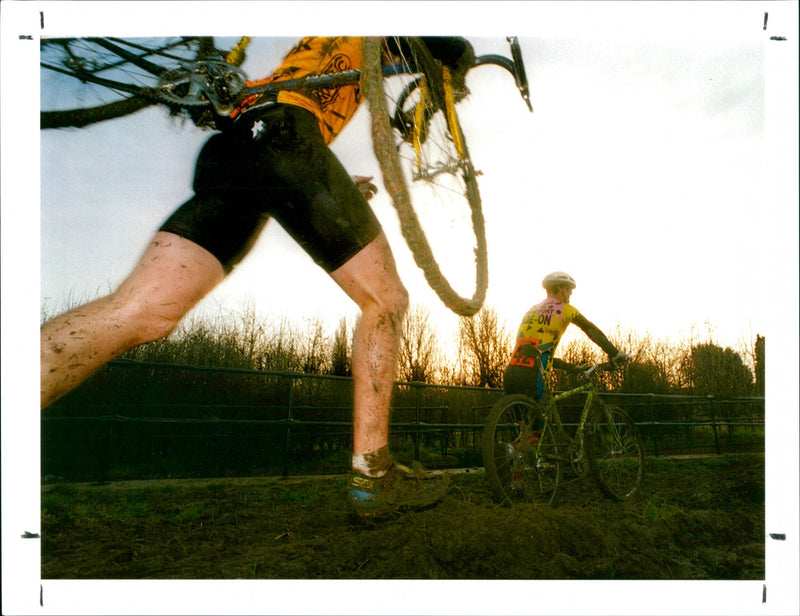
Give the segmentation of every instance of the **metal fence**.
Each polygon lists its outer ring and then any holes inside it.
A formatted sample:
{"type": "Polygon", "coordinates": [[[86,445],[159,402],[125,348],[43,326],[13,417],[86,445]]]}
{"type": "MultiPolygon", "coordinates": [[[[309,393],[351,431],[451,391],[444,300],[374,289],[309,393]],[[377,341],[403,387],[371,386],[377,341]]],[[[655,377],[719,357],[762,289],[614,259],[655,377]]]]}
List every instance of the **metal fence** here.
{"type": "MultiPolygon", "coordinates": [[[[288,372],[205,367],[115,360],[71,394],[45,410],[42,416],[42,474],[70,479],[97,480],[179,476],[216,476],[345,472],[352,449],[352,382],[351,378],[288,372]]],[[[414,458],[433,468],[481,466],[480,439],[488,412],[503,393],[500,389],[449,386],[420,383],[396,383],[393,399],[390,444],[398,457],[414,458]]],[[[633,417],[652,456],[680,453],[764,450],[764,398],[719,399],[708,396],[603,393],[604,398],[622,407],[633,417]]],[[[579,398],[558,407],[567,426],[580,414],[584,402],[579,398]]]]}

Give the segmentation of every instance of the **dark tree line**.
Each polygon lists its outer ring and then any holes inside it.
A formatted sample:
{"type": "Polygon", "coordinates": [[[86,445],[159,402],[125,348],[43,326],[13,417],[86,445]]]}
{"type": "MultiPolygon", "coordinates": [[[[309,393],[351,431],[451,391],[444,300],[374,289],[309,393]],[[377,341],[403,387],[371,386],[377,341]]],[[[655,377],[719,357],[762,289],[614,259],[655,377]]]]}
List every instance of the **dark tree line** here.
{"type": "MultiPolygon", "coordinates": [[[[320,315],[297,324],[285,318],[271,322],[261,320],[250,303],[240,310],[214,319],[190,319],[168,338],[129,351],[126,358],[167,363],[300,372],[350,376],[354,324],[343,318],[331,334],[320,315]]],[[[764,375],[765,339],[760,335],[741,353],[727,347],[721,347],[710,339],[670,342],[618,329],[609,335],[615,345],[633,354],[634,359],[625,369],[606,378],[606,387],[624,393],[692,393],[728,397],[764,394],[764,375]]],[[[448,357],[442,349],[438,333],[425,306],[415,305],[410,309],[403,326],[398,362],[398,381],[499,388],[513,345],[514,332],[501,322],[495,309],[487,306],[470,318],[459,317],[455,357],[448,357]]],[[[557,355],[569,363],[582,365],[605,360],[603,353],[585,337],[579,336],[561,345],[557,355]]],[[[552,386],[557,390],[577,385],[576,376],[555,370],[552,386]]]]}

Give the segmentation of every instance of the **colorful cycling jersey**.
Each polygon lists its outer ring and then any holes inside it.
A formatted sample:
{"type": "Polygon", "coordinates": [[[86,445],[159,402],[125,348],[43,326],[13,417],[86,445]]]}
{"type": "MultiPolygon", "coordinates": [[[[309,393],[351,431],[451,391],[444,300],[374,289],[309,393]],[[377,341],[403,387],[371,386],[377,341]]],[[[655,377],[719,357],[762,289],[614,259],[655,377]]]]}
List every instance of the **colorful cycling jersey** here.
{"type": "Polygon", "coordinates": [[[567,328],[580,314],[577,309],[552,297],[548,297],[541,303],[533,307],[526,313],[518,330],[515,347],[509,365],[535,368],[536,356],[525,350],[525,345],[531,345],[536,348],[541,355],[542,369],[545,383],[549,382],[552,366],[552,359],[560,339],[567,328]]]}
{"type": "MultiPolygon", "coordinates": [[[[361,37],[305,37],[291,50],[270,77],[256,81],[248,81],[247,86],[255,86],[307,77],[362,69],[361,37]]],[[[357,82],[328,88],[300,91],[279,91],[276,102],[294,105],[306,109],[316,116],[326,144],[330,144],[354,115],[363,99],[357,82]]],[[[260,104],[264,98],[261,94],[246,98],[232,115],[234,117],[249,108],[260,104]]]]}

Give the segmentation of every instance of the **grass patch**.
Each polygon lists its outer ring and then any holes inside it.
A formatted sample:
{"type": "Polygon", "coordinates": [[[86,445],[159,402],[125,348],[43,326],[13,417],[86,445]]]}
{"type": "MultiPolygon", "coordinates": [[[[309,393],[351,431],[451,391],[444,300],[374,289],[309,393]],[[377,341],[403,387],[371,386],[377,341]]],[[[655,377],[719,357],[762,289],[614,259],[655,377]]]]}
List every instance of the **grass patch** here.
{"type": "Polygon", "coordinates": [[[674,503],[666,500],[657,495],[652,495],[641,505],[641,515],[645,520],[653,522],[661,521],[682,512],[681,507],[674,503]]]}

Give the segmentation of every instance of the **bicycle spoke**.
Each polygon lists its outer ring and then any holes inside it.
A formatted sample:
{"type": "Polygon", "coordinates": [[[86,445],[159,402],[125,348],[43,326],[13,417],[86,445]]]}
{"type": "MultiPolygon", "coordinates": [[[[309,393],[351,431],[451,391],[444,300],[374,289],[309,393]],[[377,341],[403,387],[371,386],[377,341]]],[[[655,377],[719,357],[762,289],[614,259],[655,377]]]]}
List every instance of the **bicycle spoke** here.
{"type": "Polygon", "coordinates": [[[643,446],[635,426],[628,416],[620,408],[609,406],[595,412],[592,427],[592,432],[587,442],[587,450],[590,467],[601,490],[609,497],[616,500],[624,500],[633,496],[641,482],[643,471],[643,446]]]}
{"type": "Polygon", "coordinates": [[[561,466],[556,443],[549,426],[543,426],[539,420],[540,412],[535,402],[523,396],[505,396],[492,410],[485,430],[483,446],[485,466],[490,483],[499,498],[507,504],[527,503],[532,504],[552,504],[559,483],[561,466]]]}
{"type": "Polygon", "coordinates": [[[58,38],[42,40],[40,52],[42,128],[55,128],[65,126],[79,126],[123,116],[154,103],[171,104],[157,95],[158,77],[186,62],[193,62],[199,58],[214,57],[215,52],[211,38],[183,37],[168,38],[104,39],[99,38],[73,39],[58,38]]]}
{"type": "MultiPolygon", "coordinates": [[[[373,114],[383,105],[394,135],[390,135],[373,123],[374,141],[390,143],[385,152],[382,145],[378,158],[381,163],[385,184],[400,217],[401,229],[418,266],[423,270],[430,285],[448,307],[461,316],[473,316],[482,306],[488,282],[488,269],[484,222],[475,172],[465,144],[459,149],[456,142],[463,143],[463,133],[454,114],[450,123],[444,113],[447,88],[441,69],[434,66],[432,58],[421,60],[403,54],[399,44],[400,62],[410,67],[425,68],[425,76],[415,73],[384,79],[382,88],[387,104],[371,99],[370,109],[373,114]],[[475,261],[475,272],[464,268],[465,257],[475,261]],[[430,235],[437,247],[447,246],[434,252],[426,230],[436,233],[430,235]]],[[[464,93],[456,93],[456,98],[462,98],[464,93]]],[[[422,49],[410,45],[417,53],[422,49]]],[[[364,91],[368,101],[372,95],[364,91]]]]}

